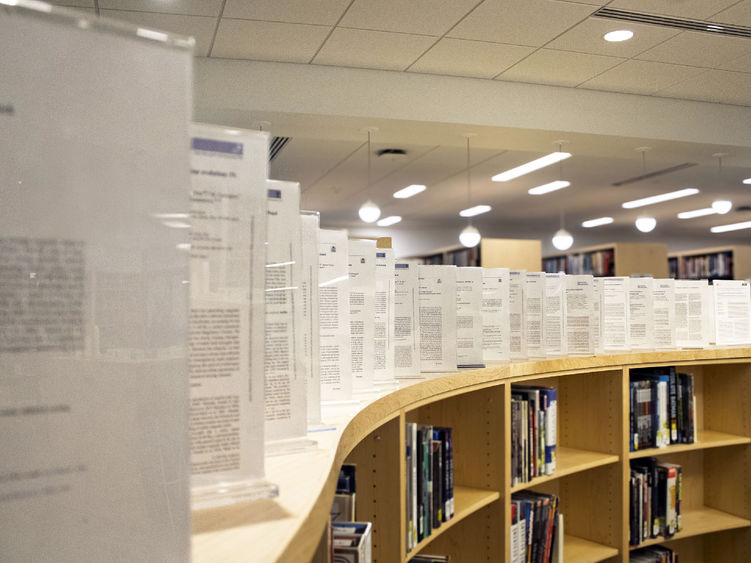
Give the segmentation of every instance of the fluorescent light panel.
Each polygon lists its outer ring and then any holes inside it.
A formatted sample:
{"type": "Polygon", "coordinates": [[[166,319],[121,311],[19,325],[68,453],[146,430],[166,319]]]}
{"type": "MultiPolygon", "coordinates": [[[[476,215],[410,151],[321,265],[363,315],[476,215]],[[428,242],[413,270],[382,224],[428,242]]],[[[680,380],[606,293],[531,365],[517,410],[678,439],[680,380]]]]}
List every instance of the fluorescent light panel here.
{"type": "Polygon", "coordinates": [[[751,184],[751,178],[747,178],[742,181],[743,184],[751,184]]]}
{"type": "Polygon", "coordinates": [[[399,222],[402,220],[402,216],[389,216],[378,221],[377,220],[377,225],[383,227],[390,226],[399,222]]]}
{"type": "Polygon", "coordinates": [[[634,34],[631,30],[617,30],[606,33],[603,37],[606,41],[613,42],[620,42],[625,41],[632,38],[634,34]]]}
{"type": "Polygon", "coordinates": [[[680,219],[689,219],[709,215],[717,213],[712,207],[708,208],[705,208],[689,211],[678,213],[677,216],[680,219]]]}
{"type": "Polygon", "coordinates": [[[614,219],[611,217],[602,217],[599,218],[583,221],[581,225],[585,228],[591,228],[604,225],[613,223],[614,219]]]}
{"type": "Polygon", "coordinates": [[[418,194],[426,190],[426,186],[424,185],[412,184],[394,193],[393,196],[395,198],[402,199],[406,199],[418,194]]]}
{"type": "Polygon", "coordinates": [[[543,157],[506,171],[493,176],[492,180],[496,182],[503,182],[511,180],[571,157],[571,154],[566,152],[554,152],[543,157]]]}
{"type": "Polygon", "coordinates": [[[623,203],[622,208],[631,209],[655,204],[671,200],[689,196],[699,193],[699,190],[695,188],[688,188],[684,189],[648,197],[623,203]]]}
{"type": "Polygon", "coordinates": [[[460,216],[465,217],[471,217],[485,213],[491,211],[491,206],[487,205],[478,205],[473,207],[460,211],[460,216]]]}
{"type": "Polygon", "coordinates": [[[744,222],[713,227],[710,229],[712,233],[719,233],[738,230],[747,229],[751,229],[751,221],[744,222]]]}
{"type": "Polygon", "coordinates": [[[566,181],[558,180],[542,185],[529,189],[528,193],[532,195],[540,195],[548,193],[565,188],[570,186],[570,182],[566,181]]]}

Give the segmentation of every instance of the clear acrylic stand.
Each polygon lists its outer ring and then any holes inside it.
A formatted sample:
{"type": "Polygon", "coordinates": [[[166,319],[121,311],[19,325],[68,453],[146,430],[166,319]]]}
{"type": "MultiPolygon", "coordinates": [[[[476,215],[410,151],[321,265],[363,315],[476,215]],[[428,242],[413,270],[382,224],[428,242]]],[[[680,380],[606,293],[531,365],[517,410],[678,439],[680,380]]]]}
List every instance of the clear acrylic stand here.
{"type": "Polygon", "coordinates": [[[278,486],[263,479],[264,478],[222,483],[210,486],[196,487],[191,488],[191,507],[198,510],[214,508],[233,504],[249,502],[264,498],[273,498],[278,496],[279,492],[278,486]]]}

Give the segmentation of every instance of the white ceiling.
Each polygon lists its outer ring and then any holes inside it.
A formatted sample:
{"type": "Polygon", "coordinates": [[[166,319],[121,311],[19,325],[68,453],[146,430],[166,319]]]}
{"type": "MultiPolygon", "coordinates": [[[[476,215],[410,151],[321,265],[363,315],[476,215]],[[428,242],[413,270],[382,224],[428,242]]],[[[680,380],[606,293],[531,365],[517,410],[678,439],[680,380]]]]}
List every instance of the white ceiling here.
{"type": "MultiPolygon", "coordinates": [[[[751,40],[592,17],[593,11],[605,7],[751,27],[751,0],[158,0],[61,0],[52,3],[88,9],[98,14],[196,37],[198,57],[287,62],[480,78],[719,103],[751,107],[751,40]],[[602,41],[604,32],[626,27],[636,32],[633,39],[619,44],[602,41]]],[[[286,114],[255,115],[272,122],[273,134],[293,137],[271,166],[275,178],[301,181],[304,206],[321,211],[325,225],[359,227],[355,211],[365,196],[367,160],[364,127],[377,126],[372,149],[399,148],[408,151],[405,159],[396,161],[373,157],[371,195],[383,206],[385,215],[398,212],[406,220],[393,230],[461,226],[457,211],[467,206],[464,131],[474,131],[471,169],[474,203],[489,203],[494,211],[477,219],[479,227],[498,236],[544,236],[564,209],[567,226],[579,240],[634,238],[633,220],[640,212],[620,209],[623,201],[685,187],[700,187],[700,195],[646,209],[659,220],[658,232],[687,242],[710,238],[709,226],[751,219],[750,211],[733,211],[730,216],[677,220],[676,212],[708,206],[717,197],[731,198],[737,206],[751,206],[751,188],[739,182],[751,176],[751,132],[745,146],[720,146],[565,133],[573,157],[563,163],[504,184],[490,183],[491,175],[552,151],[561,133],[428,123],[286,114]],[[693,168],[618,188],[612,182],[686,162],[697,163],[693,168]],[[528,196],[528,188],[560,177],[572,181],[572,187],[546,196],[528,196]],[[390,194],[410,183],[427,184],[428,192],[396,205],[390,194]],[[579,228],[580,221],[604,215],[616,217],[616,224],[591,231],[579,228]],[[644,163],[635,148],[650,145],[644,163]],[[726,153],[721,174],[714,153],[726,153]]],[[[743,242],[751,238],[742,231],[716,237],[717,244],[732,240],[743,242]]]]}

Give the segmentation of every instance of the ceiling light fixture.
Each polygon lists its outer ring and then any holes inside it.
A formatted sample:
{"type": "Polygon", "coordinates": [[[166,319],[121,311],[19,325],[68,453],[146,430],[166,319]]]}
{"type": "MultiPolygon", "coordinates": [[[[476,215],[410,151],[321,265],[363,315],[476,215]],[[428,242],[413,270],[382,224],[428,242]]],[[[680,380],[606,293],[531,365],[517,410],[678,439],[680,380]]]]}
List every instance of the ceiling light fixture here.
{"type": "Polygon", "coordinates": [[[751,178],[747,178],[742,181],[742,183],[747,185],[750,184],[751,184],[751,178]]]}
{"type": "Polygon", "coordinates": [[[652,232],[655,229],[657,222],[655,218],[647,215],[639,216],[635,221],[635,225],[638,230],[644,233],[652,232]]]}
{"type": "Polygon", "coordinates": [[[401,222],[402,218],[401,216],[391,216],[384,218],[377,221],[377,226],[384,227],[390,226],[395,224],[401,222]]]}
{"type": "MultiPolygon", "coordinates": [[[[490,210],[490,206],[472,206],[471,180],[470,167],[470,138],[476,135],[473,133],[467,133],[463,135],[466,139],[466,170],[467,190],[468,202],[470,207],[460,212],[460,216],[470,217],[490,210]],[[486,211],[472,212],[472,211],[482,207],[487,207],[486,211]],[[466,212],[471,212],[471,214],[465,215],[466,212]]],[[[480,242],[482,237],[479,231],[472,224],[470,218],[467,225],[462,231],[459,236],[460,243],[467,248],[471,248],[477,246],[480,242]]]]}
{"type": "Polygon", "coordinates": [[[491,211],[491,206],[487,205],[476,205],[478,206],[471,207],[467,209],[460,211],[460,216],[465,217],[471,217],[475,216],[491,211]]]}
{"type": "Polygon", "coordinates": [[[392,197],[399,199],[406,199],[418,194],[426,190],[426,186],[424,185],[413,184],[401,189],[394,193],[392,197]]]}
{"type": "Polygon", "coordinates": [[[377,128],[371,127],[367,129],[367,149],[368,153],[367,164],[367,190],[368,198],[359,209],[358,213],[361,219],[362,220],[367,223],[372,223],[378,220],[381,214],[380,208],[374,203],[370,197],[371,179],[371,133],[377,131],[377,128]]]}
{"type": "Polygon", "coordinates": [[[613,223],[614,219],[611,217],[603,217],[584,221],[581,223],[582,227],[587,228],[591,228],[613,223]]]}
{"type": "Polygon", "coordinates": [[[620,42],[628,40],[632,38],[634,34],[632,30],[617,30],[606,33],[603,37],[606,41],[613,42],[620,42]]]}
{"type": "Polygon", "coordinates": [[[689,211],[681,212],[676,215],[680,219],[690,219],[703,216],[715,214],[717,213],[714,208],[705,208],[689,211]]]}
{"type": "Polygon", "coordinates": [[[726,200],[716,200],[712,202],[712,209],[718,214],[724,215],[728,213],[732,209],[733,205],[732,201],[726,200]]]}
{"type": "Polygon", "coordinates": [[[570,182],[561,180],[557,180],[552,182],[535,187],[528,190],[528,193],[532,195],[540,195],[548,193],[565,188],[570,187],[570,182]]]}
{"type": "Polygon", "coordinates": [[[717,226],[713,227],[709,230],[713,233],[719,233],[738,230],[747,229],[751,228],[751,221],[747,221],[739,223],[717,226]]]}
{"type": "Polygon", "coordinates": [[[548,166],[565,159],[571,157],[571,154],[566,152],[555,152],[545,156],[493,176],[491,181],[500,182],[505,182],[548,166]]]}
{"type": "Polygon", "coordinates": [[[573,241],[573,237],[568,231],[561,227],[554,235],[552,239],[552,243],[555,248],[559,250],[567,250],[572,247],[573,241]]]}
{"type": "Polygon", "coordinates": [[[655,204],[671,200],[689,196],[699,193],[699,190],[695,188],[688,188],[684,189],[648,197],[623,203],[621,207],[628,209],[636,208],[655,204]]]}

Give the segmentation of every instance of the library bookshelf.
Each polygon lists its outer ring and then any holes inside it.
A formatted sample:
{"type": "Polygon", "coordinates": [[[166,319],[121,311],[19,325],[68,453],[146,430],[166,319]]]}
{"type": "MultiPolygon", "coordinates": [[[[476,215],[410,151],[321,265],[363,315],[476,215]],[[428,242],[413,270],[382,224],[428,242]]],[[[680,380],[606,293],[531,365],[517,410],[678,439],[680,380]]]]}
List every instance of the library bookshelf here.
{"type": "Polygon", "coordinates": [[[751,278],[751,245],[730,245],[724,246],[698,249],[668,254],[668,260],[670,276],[676,279],[729,279],[742,280],[751,278]]]}
{"type": "Polygon", "coordinates": [[[660,243],[609,243],[602,245],[587,247],[565,253],[546,256],[542,259],[542,269],[547,272],[554,273],[562,271],[568,274],[591,274],[597,276],[629,276],[633,274],[651,274],[656,278],[664,278],[668,276],[667,259],[667,245],[660,243]]]}
{"type": "Polygon", "coordinates": [[[513,269],[523,269],[529,271],[539,271],[539,266],[541,259],[541,241],[528,239],[509,239],[483,238],[478,246],[474,248],[466,248],[459,246],[454,246],[438,249],[426,254],[406,258],[413,260],[417,260],[424,264],[494,267],[503,267],[513,269]]]}
{"type": "Polygon", "coordinates": [[[280,486],[279,498],[193,513],[193,562],[234,561],[316,561],[342,462],[357,463],[357,519],[373,521],[373,558],[376,563],[403,563],[417,553],[449,554],[455,562],[510,561],[510,493],[525,489],[558,494],[565,522],[564,559],[570,563],[629,561],[629,460],[648,455],[682,465],[684,475],[683,530],[670,539],[647,540],[643,545],[662,543],[678,551],[682,562],[746,561],[751,550],[751,348],[720,349],[643,353],[498,364],[409,382],[388,392],[363,396],[361,404],[326,407],[322,416],[329,425],[309,434],[320,443],[317,450],[266,459],[267,478],[280,486]],[[456,515],[407,554],[405,524],[405,421],[453,427],[456,515]],[[697,443],[629,452],[629,373],[632,368],[673,365],[695,377],[697,443]],[[510,487],[510,404],[512,383],[551,385],[558,387],[558,459],[556,473],[510,487]]]}

